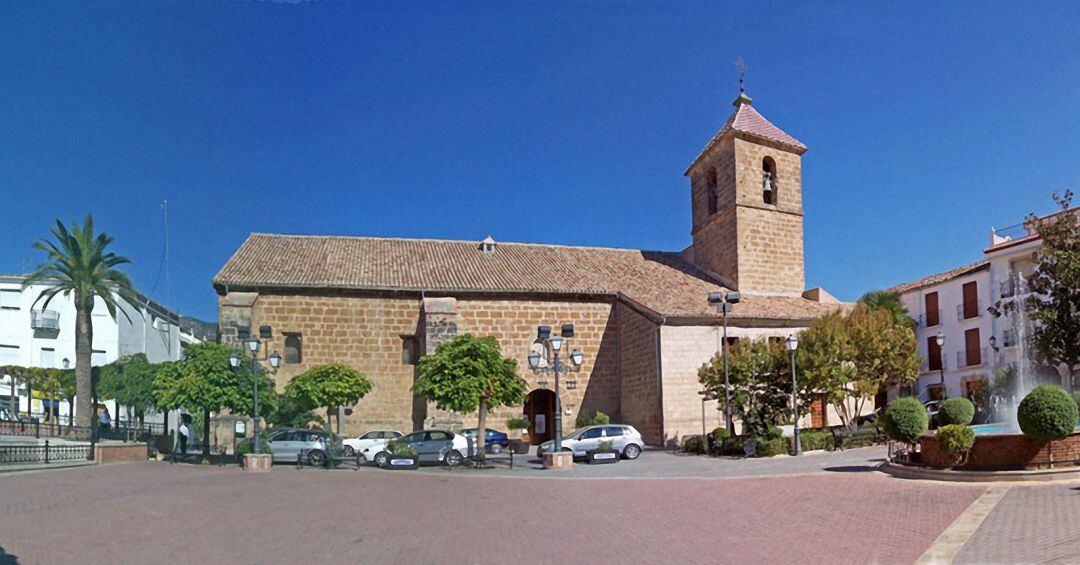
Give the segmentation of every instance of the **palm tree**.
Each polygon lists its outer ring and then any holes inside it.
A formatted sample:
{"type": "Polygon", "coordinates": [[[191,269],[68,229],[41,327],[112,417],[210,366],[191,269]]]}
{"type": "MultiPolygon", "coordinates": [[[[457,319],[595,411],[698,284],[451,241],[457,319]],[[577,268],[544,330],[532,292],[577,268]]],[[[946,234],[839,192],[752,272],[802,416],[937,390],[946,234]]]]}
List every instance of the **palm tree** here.
{"type": "Polygon", "coordinates": [[[76,312],[75,337],[76,345],[75,366],[76,396],[79,400],[76,412],[77,426],[88,428],[93,425],[94,408],[92,404],[92,374],[91,363],[93,332],[91,317],[97,296],[114,319],[119,308],[117,298],[135,308],[137,303],[136,293],[127,275],[115,268],[131,261],[106,250],[114,238],[104,233],[94,235],[92,216],[88,215],[81,227],[74,221],[69,230],[59,219],[51,231],[52,239],[44,238],[34,244],[34,248],[45,252],[49,257],[23,283],[23,289],[36,283],[48,287],[35,299],[34,306],[44,298],[43,310],[58,293],[66,297],[73,294],[76,312]]]}
{"type": "Polygon", "coordinates": [[[899,293],[888,291],[874,291],[866,293],[858,300],[872,309],[889,311],[893,317],[895,325],[907,327],[914,329],[916,322],[909,314],[901,299],[899,293]]]}

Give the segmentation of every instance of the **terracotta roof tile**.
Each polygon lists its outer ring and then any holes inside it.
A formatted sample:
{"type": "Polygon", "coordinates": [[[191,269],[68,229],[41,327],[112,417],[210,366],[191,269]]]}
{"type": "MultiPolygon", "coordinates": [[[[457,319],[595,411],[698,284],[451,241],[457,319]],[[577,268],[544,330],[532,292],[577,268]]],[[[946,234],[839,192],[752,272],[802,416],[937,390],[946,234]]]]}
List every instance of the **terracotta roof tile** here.
{"type": "Polygon", "coordinates": [[[901,294],[917,290],[945,282],[965,275],[984,270],[989,268],[989,260],[982,260],[977,262],[923,278],[907,283],[905,283],[886,289],[886,292],[895,292],[901,294]]]}
{"type": "Polygon", "coordinates": [[[807,146],[770,122],[752,106],[750,98],[742,95],[735,100],[736,110],[731,114],[726,122],[701,151],[688,168],[687,172],[727,133],[734,131],[769,140],[789,147],[800,155],[807,150],[807,146]]]}
{"type": "MultiPolygon", "coordinates": [[[[215,277],[215,286],[241,288],[305,288],[464,292],[544,293],[622,296],[667,317],[713,317],[716,311],[707,304],[707,295],[722,288],[711,276],[683,260],[677,253],[606,248],[510,243],[497,243],[493,252],[482,252],[479,242],[446,240],[251,234],[215,277]]],[[[797,296],[745,296],[731,318],[810,319],[835,309],[837,304],[821,304],[797,296]]]]}

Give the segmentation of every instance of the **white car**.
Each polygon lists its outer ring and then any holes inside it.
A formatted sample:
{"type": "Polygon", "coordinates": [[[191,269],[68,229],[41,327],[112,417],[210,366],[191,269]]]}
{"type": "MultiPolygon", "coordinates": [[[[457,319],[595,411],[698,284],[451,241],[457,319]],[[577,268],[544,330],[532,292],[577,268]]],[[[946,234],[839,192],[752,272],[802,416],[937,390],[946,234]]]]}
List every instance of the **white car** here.
{"type": "MultiPolygon", "coordinates": [[[[610,442],[614,450],[620,453],[623,458],[630,460],[636,459],[641,453],[644,447],[644,443],[639,432],[633,426],[619,424],[589,426],[575,431],[562,438],[562,451],[572,451],[574,457],[585,457],[589,450],[597,449],[601,442],[610,442]]],[[[538,457],[542,457],[544,453],[549,453],[553,451],[553,441],[549,441],[540,445],[537,450],[538,457]]]]}
{"type": "Polygon", "coordinates": [[[352,458],[359,454],[363,457],[366,462],[370,462],[374,460],[376,454],[385,450],[386,445],[390,442],[403,436],[402,432],[390,430],[377,430],[368,432],[359,437],[346,439],[343,442],[344,457],[348,458],[352,458]]]}

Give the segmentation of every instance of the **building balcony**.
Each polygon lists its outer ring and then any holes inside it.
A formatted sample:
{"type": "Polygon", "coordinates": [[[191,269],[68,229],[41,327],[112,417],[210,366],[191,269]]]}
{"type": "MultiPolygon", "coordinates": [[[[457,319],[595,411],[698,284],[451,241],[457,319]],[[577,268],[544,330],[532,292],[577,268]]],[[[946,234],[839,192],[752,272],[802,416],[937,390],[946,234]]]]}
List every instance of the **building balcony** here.
{"type": "Polygon", "coordinates": [[[974,311],[966,311],[965,304],[956,305],[957,319],[961,321],[980,318],[983,316],[984,306],[980,300],[974,306],[974,311]]]}
{"type": "Polygon", "coordinates": [[[35,330],[59,330],[60,320],[59,312],[51,310],[33,310],[31,313],[31,327],[35,330]]]}
{"type": "Polygon", "coordinates": [[[956,358],[956,366],[959,368],[974,367],[987,363],[990,359],[987,352],[987,348],[980,348],[975,350],[965,350],[957,351],[956,358]]]}
{"type": "Polygon", "coordinates": [[[932,327],[940,325],[942,317],[943,311],[939,309],[936,314],[932,311],[928,313],[926,312],[919,314],[918,319],[918,323],[919,327],[924,328],[932,327]]]}

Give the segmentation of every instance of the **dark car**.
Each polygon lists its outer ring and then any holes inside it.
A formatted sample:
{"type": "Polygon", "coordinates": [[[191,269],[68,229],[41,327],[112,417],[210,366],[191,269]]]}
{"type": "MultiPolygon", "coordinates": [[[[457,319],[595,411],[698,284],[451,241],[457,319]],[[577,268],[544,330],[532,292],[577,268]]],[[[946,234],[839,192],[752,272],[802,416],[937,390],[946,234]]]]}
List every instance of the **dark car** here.
{"type": "MultiPolygon", "coordinates": [[[[487,452],[497,454],[509,447],[509,438],[506,433],[488,428],[486,428],[485,447],[487,452]]],[[[474,443],[477,435],[478,428],[463,429],[460,433],[474,443]]]]}

